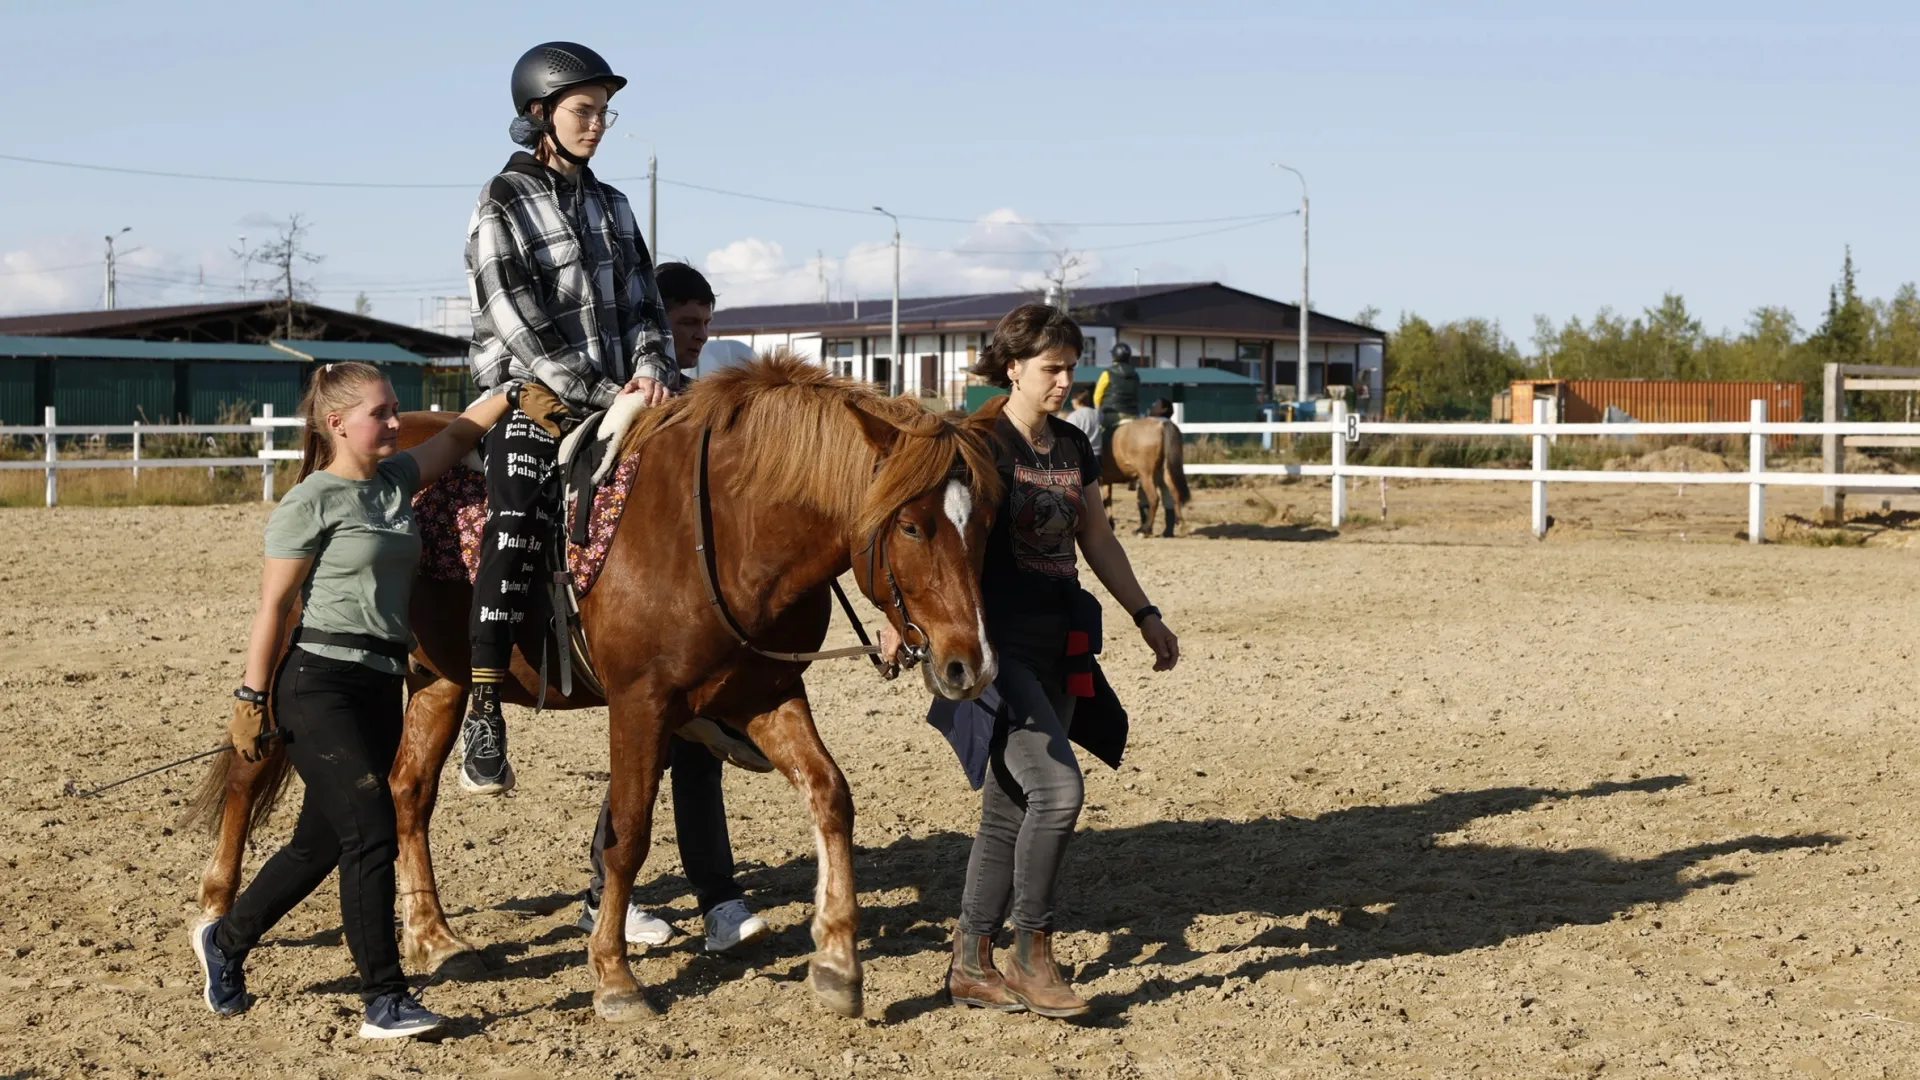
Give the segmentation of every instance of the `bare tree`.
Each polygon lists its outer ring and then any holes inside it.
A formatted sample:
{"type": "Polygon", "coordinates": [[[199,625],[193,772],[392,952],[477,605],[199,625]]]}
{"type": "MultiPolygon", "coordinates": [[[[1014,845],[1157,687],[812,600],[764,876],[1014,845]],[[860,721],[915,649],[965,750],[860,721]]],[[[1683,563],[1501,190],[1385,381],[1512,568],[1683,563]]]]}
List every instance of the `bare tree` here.
{"type": "Polygon", "coordinates": [[[1062,312],[1068,311],[1071,305],[1070,298],[1072,289],[1085,279],[1087,272],[1083,270],[1084,260],[1070,249],[1063,248],[1053,254],[1053,266],[1046,272],[1045,285],[1039,290],[1043,302],[1055,306],[1062,312]]]}
{"type": "Polygon", "coordinates": [[[250,248],[236,250],[232,253],[242,262],[246,291],[250,292],[257,287],[270,294],[278,293],[285,338],[297,338],[296,317],[299,307],[313,295],[313,282],[296,276],[296,268],[319,264],[325,257],[308,251],[305,243],[311,227],[302,214],[293,212],[279,227],[277,235],[272,241],[250,248]]]}

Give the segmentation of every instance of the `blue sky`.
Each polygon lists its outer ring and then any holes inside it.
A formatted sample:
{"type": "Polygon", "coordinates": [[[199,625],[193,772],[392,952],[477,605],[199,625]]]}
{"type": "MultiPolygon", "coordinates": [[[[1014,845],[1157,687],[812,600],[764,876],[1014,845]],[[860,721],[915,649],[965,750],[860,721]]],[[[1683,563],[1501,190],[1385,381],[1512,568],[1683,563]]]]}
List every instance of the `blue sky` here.
{"type": "MultiPolygon", "coordinates": [[[[1313,185],[1313,306],[1344,317],[1367,305],[1435,317],[1494,316],[1524,345],[1535,313],[1587,316],[1604,304],[1631,312],[1679,290],[1711,329],[1739,325],[1757,304],[1785,304],[1812,326],[1848,243],[1871,296],[1920,276],[1914,128],[1920,19],[1911,4],[1669,3],[1519,3],[843,3],[621,4],[572,20],[555,5],[490,3],[66,3],[5,6],[0,154],[158,170],[290,179],[451,185],[425,190],[310,188],[161,179],[0,162],[0,311],[99,306],[101,235],[127,225],[121,306],[195,300],[203,269],[213,300],[241,276],[229,249],[293,211],[310,220],[322,301],[343,306],[365,288],[381,316],[413,323],[426,296],[461,294],[461,244],[474,193],[509,152],[507,74],[521,50],[549,37],[586,40],[635,80],[614,102],[622,117],[595,167],[603,177],[642,176],[651,139],[665,179],[815,203],[960,219],[904,222],[908,294],[1031,284],[1063,249],[1078,253],[1087,284],[1207,278],[1289,300],[1299,293],[1299,222],[1290,217],[1196,238],[1217,226],[1067,227],[1031,223],[1181,221],[1294,210],[1299,188],[1272,161],[1298,166],[1313,185]]],[[[891,275],[885,219],[729,198],[667,184],[661,187],[661,249],[710,269],[724,304],[817,297],[819,251],[840,295],[885,296],[891,275]]],[[[623,184],[644,213],[644,181],[623,184]]]]}

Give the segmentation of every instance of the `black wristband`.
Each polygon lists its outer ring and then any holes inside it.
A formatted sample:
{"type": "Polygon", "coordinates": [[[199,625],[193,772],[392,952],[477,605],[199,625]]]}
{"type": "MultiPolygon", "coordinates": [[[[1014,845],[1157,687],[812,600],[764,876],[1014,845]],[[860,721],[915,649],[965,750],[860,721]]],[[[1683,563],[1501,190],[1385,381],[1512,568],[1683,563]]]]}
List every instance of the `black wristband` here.
{"type": "Polygon", "coordinates": [[[270,697],[266,692],[254,690],[243,684],[233,692],[237,699],[256,705],[264,705],[268,703],[270,697]]]}
{"type": "Polygon", "coordinates": [[[1160,616],[1161,612],[1156,606],[1149,604],[1134,612],[1132,617],[1137,627],[1143,627],[1146,618],[1160,616]]]}

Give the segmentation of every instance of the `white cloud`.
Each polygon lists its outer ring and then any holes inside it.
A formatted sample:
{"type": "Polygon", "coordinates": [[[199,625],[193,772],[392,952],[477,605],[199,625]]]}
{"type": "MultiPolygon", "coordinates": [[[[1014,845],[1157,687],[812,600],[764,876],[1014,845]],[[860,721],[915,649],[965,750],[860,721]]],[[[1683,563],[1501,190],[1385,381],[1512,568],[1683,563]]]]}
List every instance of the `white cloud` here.
{"type": "MultiPolygon", "coordinates": [[[[1042,287],[1064,251],[1080,259],[1069,279],[1084,282],[1105,269],[1097,254],[1075,251],[1057,231],[1030,222],[1011,209],[1002,208],[982,216],[958,242],[915,241],[915,223],[904,223],[901,263],[902,295],[918,296],[1020,290],[1042,287]]],[[[822,261],[829,290],[836,301],[858,297],[869,300],[891,296],[893,266],[891,241],[864,242],[835,257],[789,261],[780,243],[750,236],[709,252],[701,269],[711,277],[722,307],[815,301],[820,298],[822,261]]],[[[931,234],[938,227],[921,227],[931,234]]]]}
{"type": "MultiPolygon", "coordinates": [[[[67,236],[44,239],[0,255],[0,314],[96,310],[104,304],[105,251],[101,240],[67,236]]],[[[137,235],[120,238],[117,244],[116,305],[124,308],[228,300],[239,295],[240,267],[229,251],[208,251],[184,255],[136,243],[137,235]]]]}

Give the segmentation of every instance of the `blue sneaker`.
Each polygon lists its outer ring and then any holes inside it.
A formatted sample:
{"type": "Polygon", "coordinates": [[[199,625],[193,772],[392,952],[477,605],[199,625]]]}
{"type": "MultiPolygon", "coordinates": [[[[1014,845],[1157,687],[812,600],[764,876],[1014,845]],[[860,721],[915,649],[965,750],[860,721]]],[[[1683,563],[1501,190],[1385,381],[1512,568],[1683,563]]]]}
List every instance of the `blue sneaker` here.
{"type": "Polygon", "coordinates": [[[246,991],[243,960],[228,960],[214,941],[220,920],[212,919],[200,924],[191,932],[190,939],[204,979],[203,997],[209,1008],[220,1016],[233,1016],[245,1011],[253,1001],[246,991]]]}
{"type": "Polygon", "coordinates": [[[419,1037],[439,1032],[445,1026],[445,1019],[424,1007],[409,993],[396,991],[382,995],[367,1006],[365,1019],[359,1031],[361,1038],[376,1039],[419,1037]]]}

